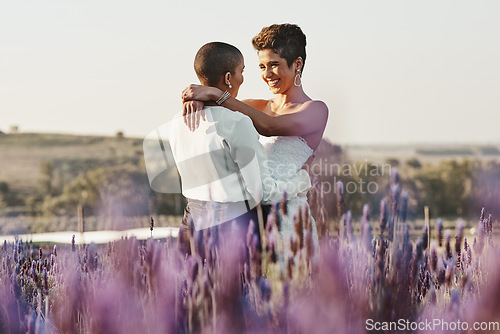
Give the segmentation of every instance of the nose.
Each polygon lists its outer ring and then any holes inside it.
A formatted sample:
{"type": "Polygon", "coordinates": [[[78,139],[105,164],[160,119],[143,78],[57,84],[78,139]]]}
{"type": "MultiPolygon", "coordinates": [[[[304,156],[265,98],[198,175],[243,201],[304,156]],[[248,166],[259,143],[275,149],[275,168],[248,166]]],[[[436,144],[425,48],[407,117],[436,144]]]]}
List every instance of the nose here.
{"type": "Polygon", "coordinates": [[[272,76],[272,72],[270,68],[268,66],[267,68],[263,70],[263,74],[264,78],[270,78],[272,76]]]}

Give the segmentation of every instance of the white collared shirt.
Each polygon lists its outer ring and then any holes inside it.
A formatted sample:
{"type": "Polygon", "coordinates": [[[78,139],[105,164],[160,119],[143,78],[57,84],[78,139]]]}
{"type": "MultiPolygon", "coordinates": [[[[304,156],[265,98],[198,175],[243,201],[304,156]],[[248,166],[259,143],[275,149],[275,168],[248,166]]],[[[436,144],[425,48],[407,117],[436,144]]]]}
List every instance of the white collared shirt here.
{"type": "MultiPolygon", "coordinates": [[[[192,132],[184,123],[182,115],[176,115],[172,121],[162,126],[150,135],[152,141],[160,142],[165,166],[175,164],[180,175],[182,194],[186,197],[192,199],[225,203],[249,201],[253,207],[258,203],[262,202],[266,204],[281,201],[286,190],[287,199],[305,194],[311,186],[309,175],[305,170],[301,170],[290,179],[274,180],[271,176],[267,165],[265,152],[259,141],[259,135],[249,117],[241,113],[232,111],[226,108],[217,106],[204,108],[206,120],[200,120],[199,128],[192,132]]],[[[151,161],[152,153],[147,153],[145,140],[145,156],[149,179],[153,190],[165,192],[176,192],[163,190],[167,181],[164,177],[158,182],[158,176],[173,174],[171,170],[167,173],[163,170],[154,171],[153,163],[148,161],[148,154],[151,161]]],[[[174,189],[175,184],[171,184],[169,189],[174,189]]],[[[160,157],[160,153],[156,153],[156,157],[160,157]]]]}

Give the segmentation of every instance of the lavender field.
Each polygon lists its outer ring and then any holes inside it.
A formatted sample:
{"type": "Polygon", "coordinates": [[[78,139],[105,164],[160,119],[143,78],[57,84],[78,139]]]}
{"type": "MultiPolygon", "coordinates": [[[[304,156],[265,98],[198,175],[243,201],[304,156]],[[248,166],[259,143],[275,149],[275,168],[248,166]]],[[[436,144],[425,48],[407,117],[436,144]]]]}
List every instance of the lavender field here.
{"type": "Polygon", "coordinates": [[[500,334],[500,0],[460,1],[224,1],[5,1],[0,6],[0,334],[500,334]],[[225,221],[236,216],[240,223],[225,221]]]}
{"type": "Polygon", "coordinates": [[[227,238],[217,241],[217,234],[190,233],[190,255],[180,251],[175,238],[157,240],[153,237],[143,242],[131,237],[103,245],[39,246],[19,241],[1,245],[0,290],[0,333],[496,333],[500,331],[500,265],[497,260],[500,253],[494,237],[492,217],[481,210],[473,239],[466,239],[463,222],[458,220],[454,231],[444,229],[441,219],[426,223],[416,238],[410,237],[413,227],[407,220],[408,193],[401,190],[398,178],[394,176],[387,199],[380,201],[380,217],[372,218],[366,205],[360,222],[355,222],[338,183],[337,202],[339,230],[332,232],[325,218],[325,208],[316,186],[311,193],[311,212],[316,217],[320,242],[319,247],[314,246],[308,212],[302,212],[295,220],[295,233],[286,250],[278,230],[277,213],[286,214],[281,206],[274,207],[266,222],[258,221],[262,243],[260,247],[255,235],[249,234],[245,240],[227,238]]]}

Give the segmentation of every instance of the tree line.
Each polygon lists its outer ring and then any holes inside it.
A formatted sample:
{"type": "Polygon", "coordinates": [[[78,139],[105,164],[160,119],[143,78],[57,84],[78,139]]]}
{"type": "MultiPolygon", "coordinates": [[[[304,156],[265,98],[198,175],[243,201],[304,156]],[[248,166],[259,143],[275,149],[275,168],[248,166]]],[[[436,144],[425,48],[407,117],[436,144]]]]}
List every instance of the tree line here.
{"type": "MultiPolygon", "coordinates": [[[[354,216],[361,216],[363,205],[368,204],[373,214],[377,216],[381,200],[387,197],[390,191],[390,179],[397,173],[402,188],[408,192],[410,219],[423,217],[424,206],[430,207],[433,217],[475,217],[482,207],[487,206],[495,217],[499,214],[500,192],[500,163],[496,161],[484,162],[469,159],[455,160],[445,160],[436,164],[422,163],[416,158],[403,161],[389,159],[383,165],[367,162],[347,162],[339,146],[324,144],[316,153],[316,157],[309,171],[316,183],[320,185],[320,193],[325,211],[329,217],[336,217],[336,182],[343,181],[345,198],[354,216]],[[322,164],[327,167],[318,172],[318,168],[322,168],[322,164]]],[[[119,164],[102,164],[93,168],[88,166],[79,172],[72,171],[72,176],[65,175],[63,168],[52,161],[44,161],[40,162],[38,183],[35,191],[27,196],[22,196],[12,189],[8,182],[0,182],[0,208],[14,207],[21,208],[21,212],[33,215],[76,215],[78,206],[83,206],[87,215],[112,216],[136,216],[157,214],[182,215],[186,200],[179,194],[162,194],[151,191],[142,159],[119,164]]]]}

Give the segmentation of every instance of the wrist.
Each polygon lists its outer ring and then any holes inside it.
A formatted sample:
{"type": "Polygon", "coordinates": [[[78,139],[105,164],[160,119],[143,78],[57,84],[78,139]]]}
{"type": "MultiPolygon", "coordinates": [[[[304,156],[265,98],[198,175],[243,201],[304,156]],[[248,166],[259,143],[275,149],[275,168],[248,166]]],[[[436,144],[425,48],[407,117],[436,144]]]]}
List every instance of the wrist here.
{"type": "Polygon", "coordinates": [[[211,91],[210,96],[211,100],[216,101],[221,97],[224,92],[218,88],[214,87],[213,87],[211,91]]]}

